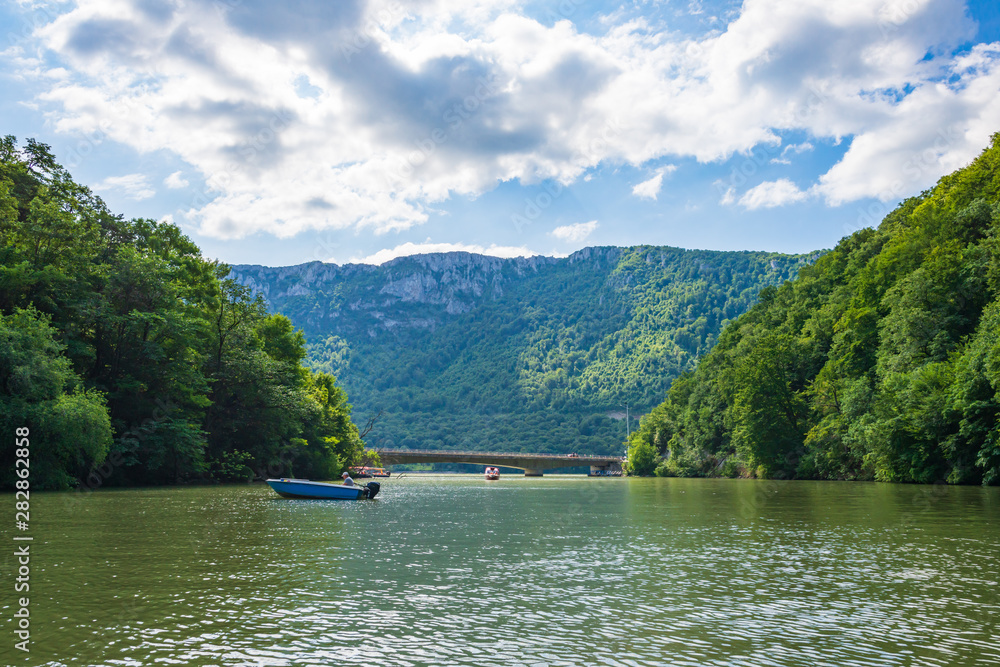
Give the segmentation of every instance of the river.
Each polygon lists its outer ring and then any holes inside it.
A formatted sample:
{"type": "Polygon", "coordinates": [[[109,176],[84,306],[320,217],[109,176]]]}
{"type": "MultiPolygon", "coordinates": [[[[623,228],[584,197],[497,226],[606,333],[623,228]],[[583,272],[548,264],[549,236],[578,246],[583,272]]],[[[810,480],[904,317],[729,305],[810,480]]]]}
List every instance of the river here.
{"type": "Polygon", "coordinates": [[[32,495],[31,653],[12,650],[13,558],[5,559],[3,664],[104,666],[177,665],[597,665],[1000,665],[997,626],[1000,619],[1000,489],[904,486],[860,483],[506,476],[494,483],[472,476],[412,475],[388,480],[376,501],[300,501],[279,499],[266,485],[122,490],[32,495]]]}

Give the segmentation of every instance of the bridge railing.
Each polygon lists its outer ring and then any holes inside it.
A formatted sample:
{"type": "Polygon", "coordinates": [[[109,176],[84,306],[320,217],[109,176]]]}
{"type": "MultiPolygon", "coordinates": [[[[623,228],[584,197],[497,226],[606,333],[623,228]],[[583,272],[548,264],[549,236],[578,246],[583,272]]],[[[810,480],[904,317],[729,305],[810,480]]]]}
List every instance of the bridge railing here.
{"type": "Polygon", "coordinates": [[[395,449],[377,449],[377,454],[398,454],[464,456],[494,456],[531,458],[576,459],[593,459],[613,461],[624,461],[625,457],[586,454],[575,456],[563,454],[545,454],[518,452],[468,451],[450,450],[427,450],[395,449]]]}

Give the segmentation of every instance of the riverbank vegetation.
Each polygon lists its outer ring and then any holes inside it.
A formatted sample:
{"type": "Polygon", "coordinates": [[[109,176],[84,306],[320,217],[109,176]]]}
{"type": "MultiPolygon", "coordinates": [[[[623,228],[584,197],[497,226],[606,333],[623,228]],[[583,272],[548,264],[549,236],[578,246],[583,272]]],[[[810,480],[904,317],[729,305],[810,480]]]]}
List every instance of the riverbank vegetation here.
{"type": "Polygon", "coordinates": [[[995,135],[991,146],[969,166],[941,179],[936,187],[904,202],[875,229],[864,228],[843,239],[836,248],[780,287],[762,289],[758,304],[726,327],[713,350],[703,357],[695,370],[673,381],[666,401],[647,415],[628,445],[634,472],[687,476],[742,476],[969,484],[1000,484],[1000,135],[995,135]]]}
{"type": "MultiPolygon", "coordinates": [[[[0,142],[0,423],[12,443],[14,427],[30,428],[32,489],[54,489],[78,486],[158,484],[296,474],[331,479],[362,455],[362,443],[345,394],[331,375],[304,368],[305,339],[284,315],[268,314],[263,302],[229,277],[230,267],[201,257],[200,250],[172,224],[115,215],[88,189],[74,182],[45,145],[28,140],[22,148],[9,135],[0,142]]],[[[13,447],[0,448],[0,487],[13,486],[13,447]]]]}

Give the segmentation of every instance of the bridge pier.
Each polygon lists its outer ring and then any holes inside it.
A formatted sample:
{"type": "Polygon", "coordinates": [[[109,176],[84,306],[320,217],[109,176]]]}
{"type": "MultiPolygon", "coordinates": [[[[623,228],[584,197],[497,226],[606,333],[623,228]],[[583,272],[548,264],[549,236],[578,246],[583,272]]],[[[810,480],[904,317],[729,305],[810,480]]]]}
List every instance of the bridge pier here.
{"type": "Polygon", "coordinates": [[[524,468],[524,476],[529,477],[543,477],[543,471],[536,469],[524,468]]]}

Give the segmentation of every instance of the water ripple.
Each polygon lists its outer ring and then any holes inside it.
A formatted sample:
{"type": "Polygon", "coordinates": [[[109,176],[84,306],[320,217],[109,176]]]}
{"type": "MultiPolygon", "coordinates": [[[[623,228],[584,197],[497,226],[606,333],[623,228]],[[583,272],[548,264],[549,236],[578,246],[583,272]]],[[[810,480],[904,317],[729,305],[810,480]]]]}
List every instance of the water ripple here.
{"type": "Polygon", "coordinates": [[[283,666],[373,663],[388,666],[457,665],[625,665],[796,666],[987,665],[1000,663],[997,641],[1000,489],[934,489],[862,484],[764,483],[716,480],[598,480],[555,477],[505,480],[488,485],[470,477],[391,479],[376,502],[282,501],[261,486],[101,492],[70,503],[61,495],[42,495],[34,508],[44,520],[33,562],[33,665],[170,665],[283,666]]]}

